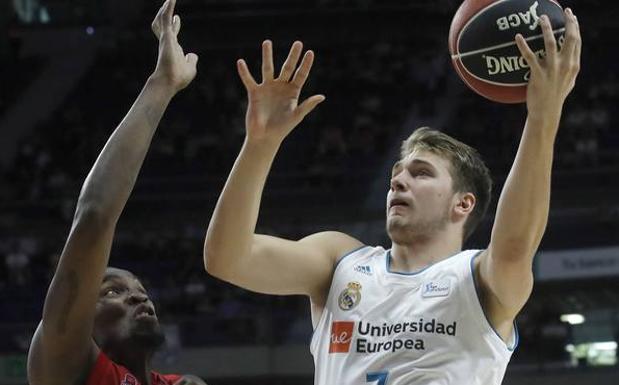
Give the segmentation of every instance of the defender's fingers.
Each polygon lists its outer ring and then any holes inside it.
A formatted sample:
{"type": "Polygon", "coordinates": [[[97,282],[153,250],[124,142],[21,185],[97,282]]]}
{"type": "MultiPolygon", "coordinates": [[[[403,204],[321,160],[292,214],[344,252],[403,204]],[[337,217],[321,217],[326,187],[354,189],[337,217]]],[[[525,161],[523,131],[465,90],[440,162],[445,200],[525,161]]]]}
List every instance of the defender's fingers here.
{"type": "Polygon", "coordinates": [[[281,69],[280,73],[279,78],[285,81],[289,81],[293,74],[296,67],[302,51],[303,45],[301,41],[295,41],[291,47],[287,58],[284,64],[281,69]]]}
{"type": "Polygon", "coordinates": [[[557,50],[557,46],[556,42],[550,21],[547,15],[543,15],[540,22],[542,30],[543,36],[546,55],[546,60],[549,62],[553,62],[556,60],[557,50]]]}
{"type": "Polygon", "coordinates": [[[517,34],[515,38],[517,46],[521,54],[528,64],[532,71],[538,71],[539,67],[538,59],[534,52],[533,52],[524,38],[521,34],[517,34]]]}
{"type": "Polygon", "coordinates": [[[242,81],[245,87],[248,91],[252,90],[258,85],[250,72],[245,61],[242,58],[237,61],[237,70],[242,81]]]}
{"type": "Polygon", "coordinates": [[[273,79],[274,68],[273,67],[273,61],[272,42],[269,40],[265,40],[262,45],[262,80],[264,81],[273,79]]]}
{"type": "Polygon", "coordinates": [[[293,78],[291,82],[297,86],[297,87],[302,88],[306,81],[309,75],[314,59],[314,55],[313,51],[309,50],[305,53],[302,61],[293,78]]]}

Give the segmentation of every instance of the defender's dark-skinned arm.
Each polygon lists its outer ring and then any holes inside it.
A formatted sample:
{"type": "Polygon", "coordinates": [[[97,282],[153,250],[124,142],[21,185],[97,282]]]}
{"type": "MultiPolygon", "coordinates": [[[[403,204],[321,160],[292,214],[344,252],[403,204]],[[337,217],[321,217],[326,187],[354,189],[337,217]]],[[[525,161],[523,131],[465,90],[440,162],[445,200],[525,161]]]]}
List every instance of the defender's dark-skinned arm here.
{"type": "Polygon", "coordinates": [[[80,193],[72,226],[45,300],[42,320],[33,338],[28,359],[28,376],[30,384],[74,384],[83,381],[97,356],[98,349],[92,338],[95,311],[101,284],[108,262],[115,226],[132,190],[154,133],[164,112],[172,97],[191,82],[196,72],[197,55],[191,54],[185,55],[177,41],[177,35],[180,29],[180,19],[173,16],[175,0],[167,0],[159,11],[152,25],[153,30],[159,39],[159,56],[156,68],[126,116],[110,137],[87,177],[80,193]]]}

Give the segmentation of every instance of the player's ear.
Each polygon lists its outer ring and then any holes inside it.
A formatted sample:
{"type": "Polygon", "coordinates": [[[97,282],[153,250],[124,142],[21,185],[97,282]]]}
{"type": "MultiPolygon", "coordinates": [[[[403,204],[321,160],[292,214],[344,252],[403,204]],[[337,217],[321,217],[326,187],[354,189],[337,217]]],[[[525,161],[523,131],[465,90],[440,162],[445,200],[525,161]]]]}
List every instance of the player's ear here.
{"type": "Polygon", "coordinates": [[[464,217],[469,215],[474,209],[476,203],[476,199],[473,193],[469,192],[464,193],[458,193],[455,195],[456,201],[454,212],[457,217],[464,217]]]}

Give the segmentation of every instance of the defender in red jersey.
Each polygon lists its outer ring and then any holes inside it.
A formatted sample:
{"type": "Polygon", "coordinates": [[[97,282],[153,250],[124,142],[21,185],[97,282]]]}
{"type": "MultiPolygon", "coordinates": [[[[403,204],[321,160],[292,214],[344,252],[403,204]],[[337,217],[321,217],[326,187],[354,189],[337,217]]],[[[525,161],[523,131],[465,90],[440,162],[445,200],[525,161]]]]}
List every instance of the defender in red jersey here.
{"type": "MultiPolygon", "coordinates": [[[[137,385],[141,383],[128,369],[111,361],[109,357],[104,353],[100,352],[96,362],[85,384],[90,385],[137,385]]],[[[160,385],[179,384],[181,379],[189,376],[172,375],[164,375],[151,371],[149,380],[151,385],[160,385]]],[[[204,382],[194,382],[200,384],[204,382]]]]}
{"type": "Polygon", "coordinates": [[[186,55],[176,39],[180,29],[180,18],[174,14],[175,0],[166,0],[152,23],[152,28],[159,41],[159,53],[156,67],[127,115],[112,134],[87,177],[80,194],[72,226],[45,300],[42,318],[33,338],[28,357],[28,380],[31,385],[204,385],[203,381],[194,376],[162,375],[151,370],[151,357],[165,340],[153,305],[140,281],[129,271],[107,267],[116,224],[130,194],[159,121],[173,96],[188,85],[196,75],[197,56],[192,53],[186,55]]]}

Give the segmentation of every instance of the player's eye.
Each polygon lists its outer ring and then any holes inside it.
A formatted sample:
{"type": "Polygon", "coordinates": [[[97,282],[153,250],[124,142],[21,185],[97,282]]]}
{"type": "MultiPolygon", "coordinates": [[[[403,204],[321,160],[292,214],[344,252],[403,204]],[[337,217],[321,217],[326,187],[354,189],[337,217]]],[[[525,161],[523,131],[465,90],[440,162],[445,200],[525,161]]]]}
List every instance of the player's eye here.
{"type": "Polygon", "coordinates": [[[104,297],[114,297],[120,295],[122,291],[122,289],[115,287],[111,287],[113,288],[108,288],[104,290],[104,297]]]}
{"type": "Polygon", "coordinates": [[[424,169],[419,169],[414,172],[413,175],[418,176],[432,176],[432,175],[428,170],[424,169]]]}

